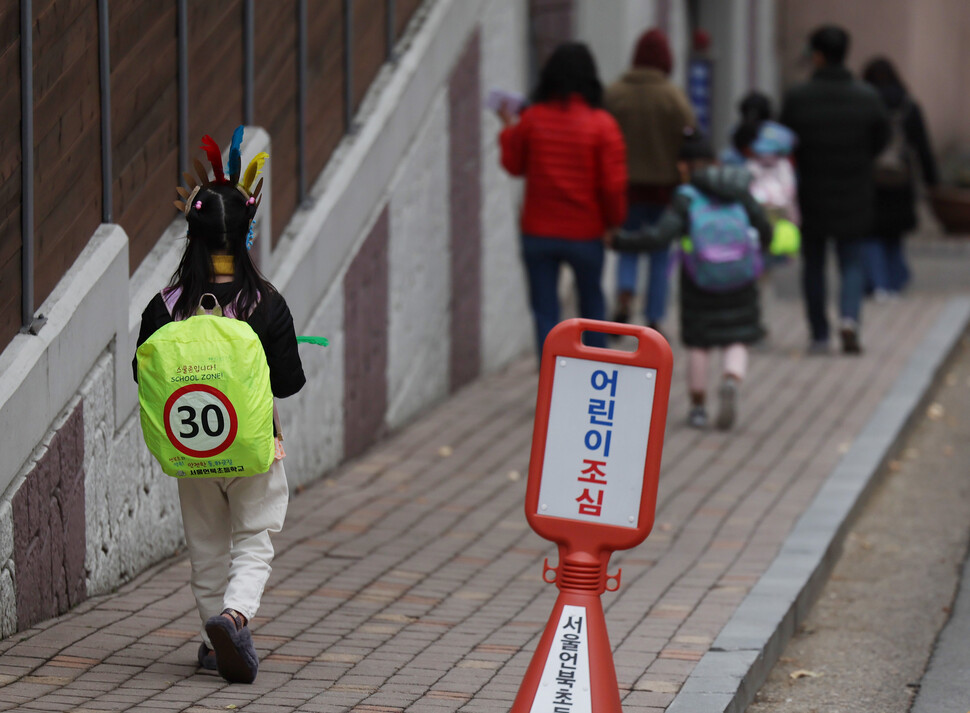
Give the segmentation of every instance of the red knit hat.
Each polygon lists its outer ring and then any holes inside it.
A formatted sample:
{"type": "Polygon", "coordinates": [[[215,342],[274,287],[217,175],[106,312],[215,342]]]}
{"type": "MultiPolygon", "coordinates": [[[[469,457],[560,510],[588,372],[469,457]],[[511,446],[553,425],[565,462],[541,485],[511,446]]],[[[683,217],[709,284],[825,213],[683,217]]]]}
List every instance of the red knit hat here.
{"type": "Polygon", "coordinates": [[[642,34],[636,45],[633,58],[633,67],[646,67],[658,69],[666,74],[670,74],[672,67],[672,56],[667,36],[664,32],[656,28],[652,28],[642,34]]]}

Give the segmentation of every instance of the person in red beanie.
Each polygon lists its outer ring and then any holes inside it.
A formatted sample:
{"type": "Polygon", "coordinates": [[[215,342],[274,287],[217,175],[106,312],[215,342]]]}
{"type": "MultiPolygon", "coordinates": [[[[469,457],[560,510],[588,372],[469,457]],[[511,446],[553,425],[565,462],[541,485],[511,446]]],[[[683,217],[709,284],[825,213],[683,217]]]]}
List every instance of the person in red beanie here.
{"type": "MultiPolygon", "coordinates": [[[[525,177],[525,194],[521,218],[522,250],[528,281],[530,302],[535,322],[537,349],[540,358],[546,336],[559,320],[558,279],[561,265],[566,264],[572,269],[578,294],[580,317],[604,320],[606,305],[601,282],[605,251],[602,239],[607,232],[620,226],[626,215],[626,159],[623,138],[614,118],[601,108],[602,88],[593,58],[586,44],[568,41],[555,49],[543,67],[531,104],[518,118],[505,108],[498,110],[504,127],[500,134],[501,164],[511,175],[525,177]]],[[[605,333],[588,332],[584,339],[589,346],[606,347],[605,333]]]]}
{"type": "MultiPolygon", "coordinates": [[[[616,118],[626,142],[629,180],[628,195],[629,208],[623,228],[632,230],[656,223],[671,199],[680,179],[677,166],[677,158],[685,128],[695,126],[695,118],[685,94],[669,80],[673,62],[668,39],[660,29],[652,28],[642,34],[634,49],[631,68],[605,90],[604,108],[616,118]]],[[[668,261],[668,249],[648,252],[649,276],[645,305],[646,324],[658,329],[666,312],[668,261]]],[[[617,295],[613,321],[628,322],[631,316],[631,306],[638,282],[639,254],[627,253],[618,256],[617,295]]]]}

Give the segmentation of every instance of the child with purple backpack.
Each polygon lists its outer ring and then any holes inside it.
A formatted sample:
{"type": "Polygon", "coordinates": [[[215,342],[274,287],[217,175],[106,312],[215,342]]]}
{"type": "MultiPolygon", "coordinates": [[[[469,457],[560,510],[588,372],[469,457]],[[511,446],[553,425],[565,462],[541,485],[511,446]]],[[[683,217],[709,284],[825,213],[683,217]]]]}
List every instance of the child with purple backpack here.
{"type": "Polygon", "coordinates": [[[757,279],[762,271],[762,255],[771,238],[771,227],[762,208],[750,193],[751,174],[744,167],[719,165],[707,139],[696,130],[687,130],[679,156],[678,164],[683,182],[657,225],[636,231],[622,231],[608,240],[612,248],[622,251],[656,250],[678,240],[681,264],[680,297],[680,338],[688,350],[689,426],[705,429],[709,422],[706,408],[707,376],[711,349],[723,349],[723,364],[716,426],[723,431],[732,428],[736,420],[739,387],[747,371],[748,346],[763,337],[757,279]]]}

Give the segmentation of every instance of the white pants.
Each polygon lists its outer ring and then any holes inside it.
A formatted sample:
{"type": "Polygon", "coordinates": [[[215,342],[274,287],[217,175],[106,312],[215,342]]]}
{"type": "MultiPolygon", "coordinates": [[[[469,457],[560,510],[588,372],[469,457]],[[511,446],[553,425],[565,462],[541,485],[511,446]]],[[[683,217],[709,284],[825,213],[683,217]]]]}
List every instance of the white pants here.
{"type": "MultiPolygon", "coordinates": [[[[269,535],[282,529],[288,502],[288,489],[282,461],[275,460],[266,474],[248,477],[184,479],[178,481],[180,503],[185,535],[191,566],[191,585],[202,622],[228,608],[234,609],[250,620],[256,615],[264,588],[270,574],[274,551],[269,535]]],[[[207,646],[212,646],[203,629],[202,637],[207,646]]]]}

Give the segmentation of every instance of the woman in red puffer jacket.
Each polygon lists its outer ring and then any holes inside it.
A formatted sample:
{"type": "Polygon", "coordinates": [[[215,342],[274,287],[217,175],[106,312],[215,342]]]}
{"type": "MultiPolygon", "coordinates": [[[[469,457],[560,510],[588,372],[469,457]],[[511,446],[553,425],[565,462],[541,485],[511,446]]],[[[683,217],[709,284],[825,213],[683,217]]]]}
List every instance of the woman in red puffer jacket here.
{"type": "MultiPolygon", "coordinates": [[[[529,283],[530,301],[535,321],[537,345],[540,356],[545,337],[559,320],[558,281],[560,267],[564,262],[574,271],[581,317],[604,320],[605,304],[601,281],[604,258],[603,234],[624,223],[627,207],[627,176],[625,144],[617,123],[601,106],[603,92],[592,55],[584,44],[571,42],[558,46],[544,66],[530,106],[516,119],[504,108],[499,113],[504,125],[500,137],[502,165],[511,175],[525,177],[525,196],[521,219],[522,251],[529,283]]],[[[588,345],[606,347],[605,334],[589,333],[588,345]]]]}

